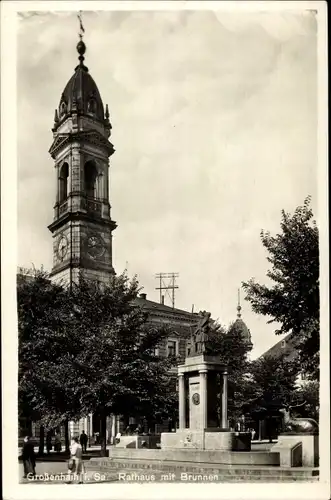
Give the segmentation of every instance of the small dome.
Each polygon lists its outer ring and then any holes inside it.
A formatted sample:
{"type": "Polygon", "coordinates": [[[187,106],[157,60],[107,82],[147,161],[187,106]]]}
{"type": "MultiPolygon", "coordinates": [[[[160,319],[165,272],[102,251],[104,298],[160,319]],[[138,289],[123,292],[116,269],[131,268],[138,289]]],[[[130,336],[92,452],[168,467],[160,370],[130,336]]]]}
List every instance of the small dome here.
{"type": "MultiPolygon", "coordinates": [[[[62,94],[59,106],[59,118],[60,120],[66,115],[72,112],[74,109],[81,113],[85,114],[103,122],[104,120],[104,108],[100,94],[96,84],[86,68],[82,63],[76,67],[75,73],[68,82],[62,94]]],[[[79,42],[77,48],[80,53],[84,53],[85,49],[85,45],[83,42],[79,42]],[[84,45],[84,47],[79,45],[84,45]]]]}
{"type": "Polygon", "coordinates": [[[251,336],[250,331],[243,320],[241,318],[237,318],[234,323],[233,326],[235,328],[241,331],[241,333],[243,337],[246,342],[251,343],[251,336]]]}

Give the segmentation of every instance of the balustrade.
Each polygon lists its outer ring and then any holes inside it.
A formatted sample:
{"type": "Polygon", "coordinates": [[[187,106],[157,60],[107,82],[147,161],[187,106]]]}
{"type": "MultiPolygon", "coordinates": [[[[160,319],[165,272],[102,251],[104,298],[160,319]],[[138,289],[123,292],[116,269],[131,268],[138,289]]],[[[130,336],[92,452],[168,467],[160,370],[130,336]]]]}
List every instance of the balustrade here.
{"type": "MultiPolygon", "coordinates": [[[[79,205],[80,209],[85,210],[89,213],[93,213],[96,214],[101,215],[102,211],[102,202],[93,198],[83,197],[83,195],[80,199],[80,201],[79,205]]],[[[69,206],[68,205],[68,201],[65,201],[59,206],[58,211],[58,216],[61,216],[68,211],[69,206]]]]}

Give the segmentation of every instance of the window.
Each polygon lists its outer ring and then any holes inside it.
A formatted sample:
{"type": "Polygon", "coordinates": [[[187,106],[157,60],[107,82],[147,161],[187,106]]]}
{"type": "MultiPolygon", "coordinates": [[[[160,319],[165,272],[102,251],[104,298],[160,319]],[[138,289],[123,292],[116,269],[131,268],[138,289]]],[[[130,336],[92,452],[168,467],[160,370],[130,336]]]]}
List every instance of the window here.
{"type": "Polygon", "coordinates": [[[96,101],[94,98],[91,98],[88,102],[87,111],[92,114],[96,114],[96,110],[97,106],[96,101]]]}
{"type": "Polygon", "coordinates": [[[286,346],[286,341],[284,340],[282,340],[281,345],[282,348],[285,348],[286,346]]]}
{"type": "Polygon", "coordinates": [[[167,356],[176,356],[177,354],[177,341],[175,340],[168,340],[167,347],[167,356]]]}
{"type": "Polygon", "coordinates": [[[68,195],[69,189],[69,168],[68,163],[64,163],[61,168],[60,171],[59,182],[60,180],[59,187],[59,199],[60,203],[66,200],[68,195]]]}
{"type": "Polygon", "coordinates": [[[96,188],[97,170],[94,163],[92,161],[88,161],[85,165],[84,167],[85,181],[85,192],[88,197],[95,198],[96,196],[96,188]]]}
{"type": "Polygon", "coordinates": [[[67,112],[67,106],[65,102],[63,100],[60,106],[60,117],[64,116],[67,112]]]}

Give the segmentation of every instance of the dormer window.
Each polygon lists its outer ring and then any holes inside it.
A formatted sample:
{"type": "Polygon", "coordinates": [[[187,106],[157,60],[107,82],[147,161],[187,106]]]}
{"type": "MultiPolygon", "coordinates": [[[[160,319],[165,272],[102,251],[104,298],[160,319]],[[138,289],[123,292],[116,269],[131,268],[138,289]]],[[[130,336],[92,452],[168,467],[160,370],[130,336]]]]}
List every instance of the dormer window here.
{"type": "Polygon", "coordinates": [[[94,98],[90,98],[92,99],[89,99],[87,107],[87,112],[92,114],[96,114],[97,104],[95,99],[94,98]]]}
{"type": "Polygon", "coordinates": [[[281,348],[285,348],[286,346],[286,341],[284,340],[282,340],[281,344],[281,348]]]}
{"type": "Polygon", "coordinates": [[[67,106],[65,102],[63,100],[62,103],[60,105],[60,117],[64,116],[67,112],[67,106]]]}

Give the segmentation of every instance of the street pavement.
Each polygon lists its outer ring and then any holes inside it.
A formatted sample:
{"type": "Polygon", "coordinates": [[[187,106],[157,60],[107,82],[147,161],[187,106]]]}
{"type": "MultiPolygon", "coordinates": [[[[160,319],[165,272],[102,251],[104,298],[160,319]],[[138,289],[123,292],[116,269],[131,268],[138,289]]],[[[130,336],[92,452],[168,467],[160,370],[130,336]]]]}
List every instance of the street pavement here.
{"type": "MultiPolygon", "coordinates": [[[[19,476],[20,482],[28,484],[56,484],[68,482],[67,458],[64,456],[60,456],[53,452],[41,459],[37,459],[36,466],[36,479],[23,479],[23,465],[21,461],[19,463],[19,476]]],[[[85,484],[94,484],[100,482],[110,482],[117,481],[120,472],[129,472],[114,468],[114,471],[110,470],[106,475],[103,473],[95,471],[84,472],[80,477],[72,477],[74,483],[81,481],[85,484]]],[[[256,441],[252,443],[252,451],[264,451],[269,450],[276,442],[270,443],[267,441],[256,441]]],[[[99,447],[92,447],[87,450],[87,455],[97,456],[99,447]]]]}

